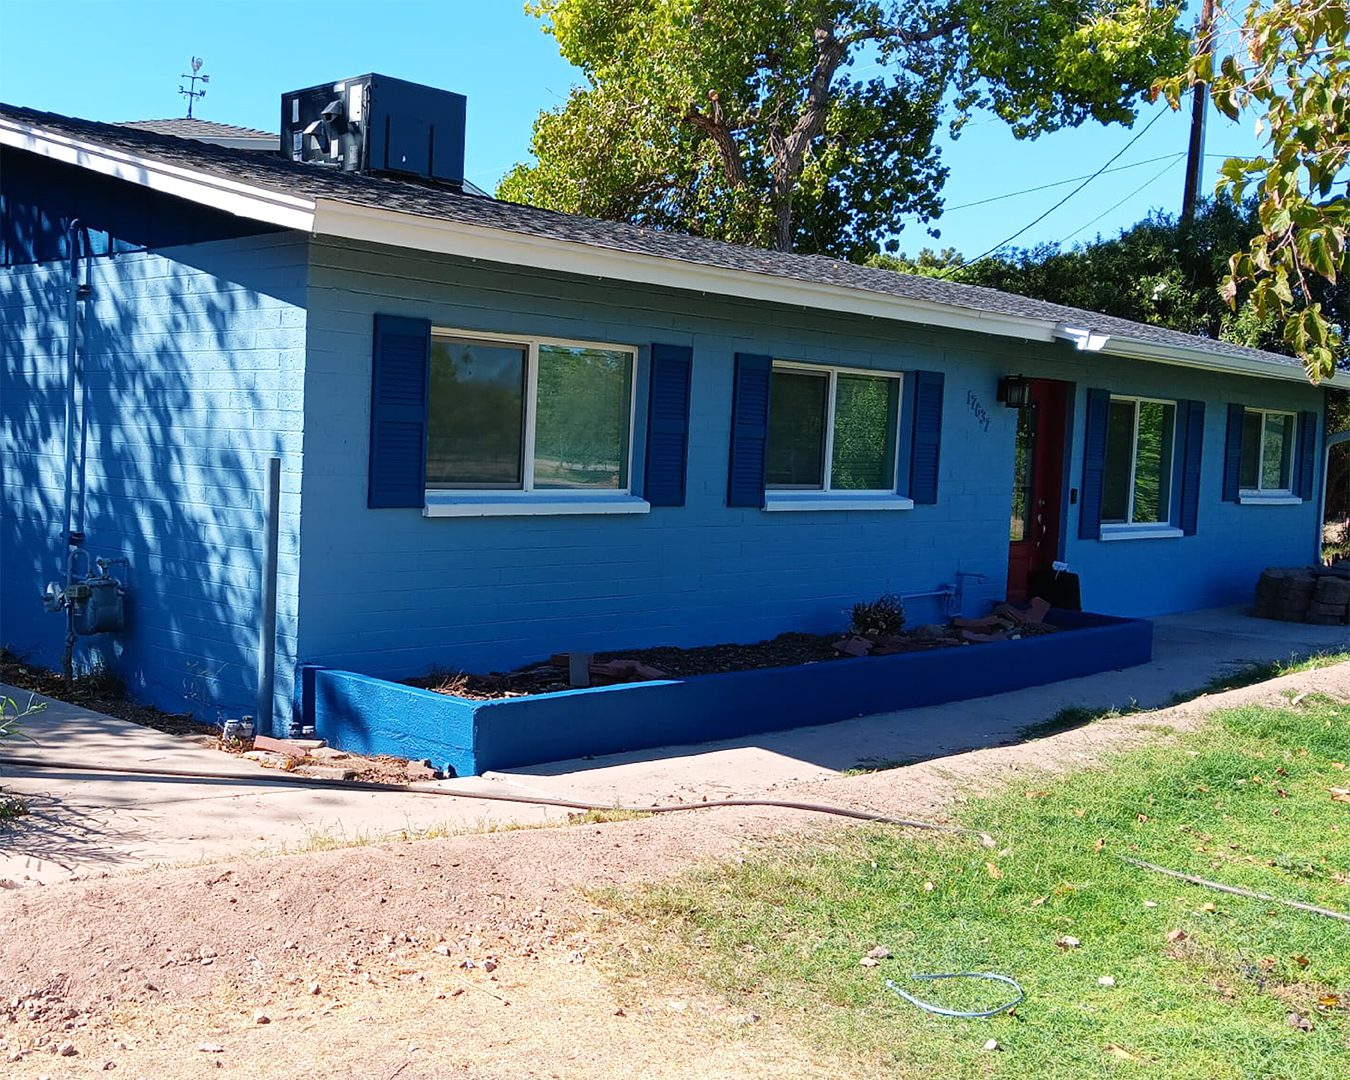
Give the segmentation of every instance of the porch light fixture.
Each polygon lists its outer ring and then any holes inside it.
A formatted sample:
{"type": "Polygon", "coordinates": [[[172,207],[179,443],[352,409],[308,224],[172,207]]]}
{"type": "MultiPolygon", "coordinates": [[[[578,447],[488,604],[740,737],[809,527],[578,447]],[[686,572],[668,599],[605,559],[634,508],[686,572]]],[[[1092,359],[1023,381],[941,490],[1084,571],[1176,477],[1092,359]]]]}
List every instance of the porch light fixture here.
{"type": "Polygon", "coordinates": [[[1018,375],[1009,375],[1001,378],[998,383],[996,399],[1008,408],[1019,409],[1028,407],[1030,403],[1030,382],[1025,377],[1018,375]]]}

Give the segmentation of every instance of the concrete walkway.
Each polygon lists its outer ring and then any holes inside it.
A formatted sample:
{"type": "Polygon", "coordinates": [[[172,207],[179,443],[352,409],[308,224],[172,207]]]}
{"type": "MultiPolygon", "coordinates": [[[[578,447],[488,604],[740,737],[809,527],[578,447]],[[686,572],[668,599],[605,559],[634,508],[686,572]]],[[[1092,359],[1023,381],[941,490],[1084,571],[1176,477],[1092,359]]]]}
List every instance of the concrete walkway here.
{"type": "MultiPolygon", "coordinates": [[[[1024,728],[1068,708],[1155,707],[1255,661],[1279,660],[1350,648],[1350,630],[1253,620],[1234,608],[1163,617],[1155,622],[1154,660],[1150,664],[996,696],[721,742],[572,761],[440,783],[462,799],[423,794],[271,787],[229,779],[204,781],[5,767],[4,788],[27,799],[32,810],[0,837],[0,882],[35,883],[105,872],[432,830],[459,831],[563,819],[562,811],[473,799],[474,792],[533,794],[615,805],[773,794],[796,783],[824,779],[854,766],[926,759],[1010,741],[1024,728]]],[[[176,737],[51,700],[44,711],[23,723],[34,744],[19,741],[6,747],[8,753],[57,761],[186,770],[218,775],[249,770],[252,764],[186,738],[176,737]]],[[[0,694],[26,704],[29,695],[0,685],[0,694]]]]}

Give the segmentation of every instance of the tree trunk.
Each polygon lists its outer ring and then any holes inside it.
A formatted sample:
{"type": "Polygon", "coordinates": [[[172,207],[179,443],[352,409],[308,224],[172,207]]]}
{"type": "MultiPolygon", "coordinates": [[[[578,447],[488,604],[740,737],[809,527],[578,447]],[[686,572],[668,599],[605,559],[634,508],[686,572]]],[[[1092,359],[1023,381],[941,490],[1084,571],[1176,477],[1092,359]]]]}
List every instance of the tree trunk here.
{"type": "Polygon", "coordinates": [[[834,23],[826,22],[815,29],[817,58],[809,83],[807,96],[792,130],[785,135],[779,130],[771,131],[768,142],[773,164],[773,181],[771,203],[775,219],[774,250],[787,252],[792,250],[793,194],[802,171],[806,153],[811,143],[824,129],[831,103],[832,79],[847,52],[847,45],[836,36],[834,23]]]}
{"type": "Polygon", "coordinates": [[[782,252],[791,252],[793,248],[793,194],[792,185],[788,185],[784,191],[778,191],[776,183],[773,198],[773,205],[776,229],[775,234],[774,250],[782,252]]]}

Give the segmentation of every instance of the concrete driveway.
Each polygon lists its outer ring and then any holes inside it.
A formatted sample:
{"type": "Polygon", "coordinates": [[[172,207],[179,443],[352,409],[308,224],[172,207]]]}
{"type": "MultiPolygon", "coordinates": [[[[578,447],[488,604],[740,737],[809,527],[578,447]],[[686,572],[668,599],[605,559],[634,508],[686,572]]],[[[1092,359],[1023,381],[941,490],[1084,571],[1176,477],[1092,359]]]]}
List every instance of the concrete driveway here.
{"type": "MultiPolygon", "coordinates": [[[[1220,609],[1156,619],[1154,660],[1147,665],[989,697],[720,742],[571,761],[439,783],[459,797],[370,791],[356,784],[342,790],[271,787],[235,779],[189,780],[4,766],[3,787],[27,799],[32,810],[0,837],[0,880],[26,884],[106,872],[436,830],[458,831],[563,820],[563,811],[472,798],[475,792],[531,794],[615,805],[777,794],[796,783],[819,781],[859,765],[928,759],[1014,740],[1022,729],[1072,706],[1098,709],[1160,705],[1250,663],[1350,648],[1350,629],[1253,620],[1236,609],[1220,609]]],[[[36,745],[19,741],[6,752],[55,761],[188,770],[217,776],[252,769],[251,764],[195,742],[52,701],[24,727],[36,745]]],[[[27,694],[0,686],[0,693],[26,703],[27,694]]]]}

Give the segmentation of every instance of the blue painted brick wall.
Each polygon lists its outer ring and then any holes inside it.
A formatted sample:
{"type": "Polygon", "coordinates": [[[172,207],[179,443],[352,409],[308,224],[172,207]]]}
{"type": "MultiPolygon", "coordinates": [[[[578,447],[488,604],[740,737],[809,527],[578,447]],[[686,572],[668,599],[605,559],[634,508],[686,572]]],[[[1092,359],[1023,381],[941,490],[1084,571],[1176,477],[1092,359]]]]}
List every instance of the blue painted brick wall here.
{"type": "MultiPolygon", "coordinates": [[[[278,701],[288,701],[297,658],[397,677],[439,666],[477,671],[512,666],[553,651],[755,640],[790,629],[837,630],[854,601],[887,592],[928,592],[969,572],[965,609],[977,613],[1004,593],[1015,413],[994,404],[997,377],[1010,372],[1074,381],[1077,388],[1069,483],[1081,486],[1083,397],[1088,387],[1206,401],[1206,446],[1197,537],[1108,543],[1077,540],[1077,506],[1066,517],[1066,558],[1082,575],[1085,604],[1104,613],[1144,615],[1245,600],[1261,567],[1310,560],[1316,541],[1316,507],[1240,506],[1219,501],[1225,404],[1321,410],[1321,395],[1311,387],[1075,353],[1066,346],[1042,345],[377,248],[278,236],[198,245],[98,262],[89,378],[91,407],[89,531],[91,553],[131,557],[128,633],[81,641],[80,663],[106,659],[144,700],[208,717],[252,711],[263,467],[273,452],[284,457],[278,701]],[[639,516],[424,519],[419,511],[366,509],[371,323],[376,311],[424,317],[441,326],[646,345],[658,341],[694,348],[687,505],[639,516]],[[725,507],[733,357],[737,351],[887,370],[940,370],[946,377],[939,503],[904,512],[773,513],[725,507]]],[[[63,619],[42,611],[37,597],[46,581],[62,576],[61,501],[65,268],[38,265],[0,272],[3,364],[0,386],[0,643],[52,665],[59,664],[63,619]]],[[[639,367],[635,476],[641,476],[646,356],[639,367]]],[[[936,601],[914,601],[911,622],[938,617],[936,601]]]]}
{"type": "MultiPolygon", "coordinates": [[[[311,276],[300,652],[304,658],[372,673],[409,676],[435,665],[478,670],[514,665],[555,651],[756,640],[794,629],[829,631],[844,626],[851,603],[887,592],[925,592],[954,581],[957,569],[987,575],[968,588],[967,607],[978,611],[1003,592],[1011,472],[988,467],[991,454],[1005,451],[1012,427],[1003,423],[985,436],[964,404],[966,382],[973,378],[992,392],[999,364],[989,345],[887,323],[510,269],[426,256],[315,243],[311,276]],[[430,318],[437,326],[649,345],[652,341],[693,346],[687,505],[638,516],[423,519],[419,511],[365,509],[371,319],[376,311],[430,318]],[[949,434],[943,445],[940,505],[906,512],[771,513],[725,507],[733,356],[739,350],[878,369],[946,370],[949,434]]],[[[914,601],[911,614],[920,622],[938,617],[937,601],[914,601]]],[[[640,396],[638,443],[641,447],[646,398],[640,396]]]]}
{"type": "MultiPolygon", "coordinates": [[[[79,639],[77,666],[106,662],[141,700],[208,719],[254,712],[261,553],[262,488],[266,459],[278,453],[283,461],[277,702],[281,721],[288,719],[296,651],[299,512],[307,255],[304,239],[284,235],[201,244],[95,261],[87,354],[89,417],[87,547],[92,556],[127,556],[131,567],[116,571],[128,585],[128,632],[79,639]]],[[[66,271],[60,263],[0,270],[3,363],[0,393],[0,643],[44,665],[60,667],[65,617],[42,611],[39,594],[47,581],[65,578],[62,536],[66,271]]]]}
{"type": "MultiPolygon", "coordinates": [[[[1086,388],[1099,388],[1126,395],[1148,395],[1175,400],[1194,399],[1206,402],[1197,534],[1191,537],[1117,541],[1078,539],[1078,506],[1070,509],[1066,558],[1082,578],[1084,607],[1115,614],[1142,616],[1250,602],[1259,572],[1265,567],[1309,564],[1315,561],[1321,509],[1315,498],[1298,505],[1246,505],[1222,501],[1221,490],[1228,405],[1323,413],[1324,392],[1305,383],[1215,374],[1174,366],[1100,359],[1090,372],[1076,371],[1071,359],[1038,367],[1036,374],[1078,380],[1077,410],[1070,467],[1071,485],[1081,489],[1083,464],[1083,420],[1086,388]]],[[[1324,456],[1318,448],[1316,474],[1320,478],[1324,456]]]]}
{"type": "MultiPolygon", "coordinates": [[[[982,611],[1005,590],[1015,413],[994,403],[998,376],[1013,372],[1072,381],[1078,386],[1069,482],[1081,486],[1083,394],[1087,387],[1206,401],[1208,407],[1199,535],[1185,539],[1104,543],[1066,539],[1065,556],[1083,576],[1084,601],[1095,611],[1143,615],[1245,601],[1262,566],[1309,560],[1315,544],[1316,507],[1237,507],[1218,502],[1224,402],[1321,410],[1320,393],[1306,385],[1208,373],[1075,352],[1067,344],[1043,345],[829,314],[359,245],[317,241],[312,248],[310,309],[300,654],[307,659],[376,674],[407,676],[436,665],[473,671],[507,667],[556,651],[755,640],[793,629],[828,631],[843,626],[851,603],[884,592],[923,592],[956,580],[957,571],[984,575],[967,583],[966,611],[982,611]],[[371,321],[376,311],[428,318],[437,326],[647,345],[654,341],[694,347],[687,505],[633,517],[423,518],[419,511],[365,509],[371,321]],[[733,356],[739,351],[866,368],[942,371],[946,377],[939,502],[907,512],[770,513],[725,507],[733,356]]],[[[911,622],[937,618],[936,602],[915,601],[911,622]]],[[[644,382],[640,371],[636,474],[640,477],[644,382]]],[[[1066,538],[1076,535],[1077,506],[1064,521],[1066,538]]]]}

